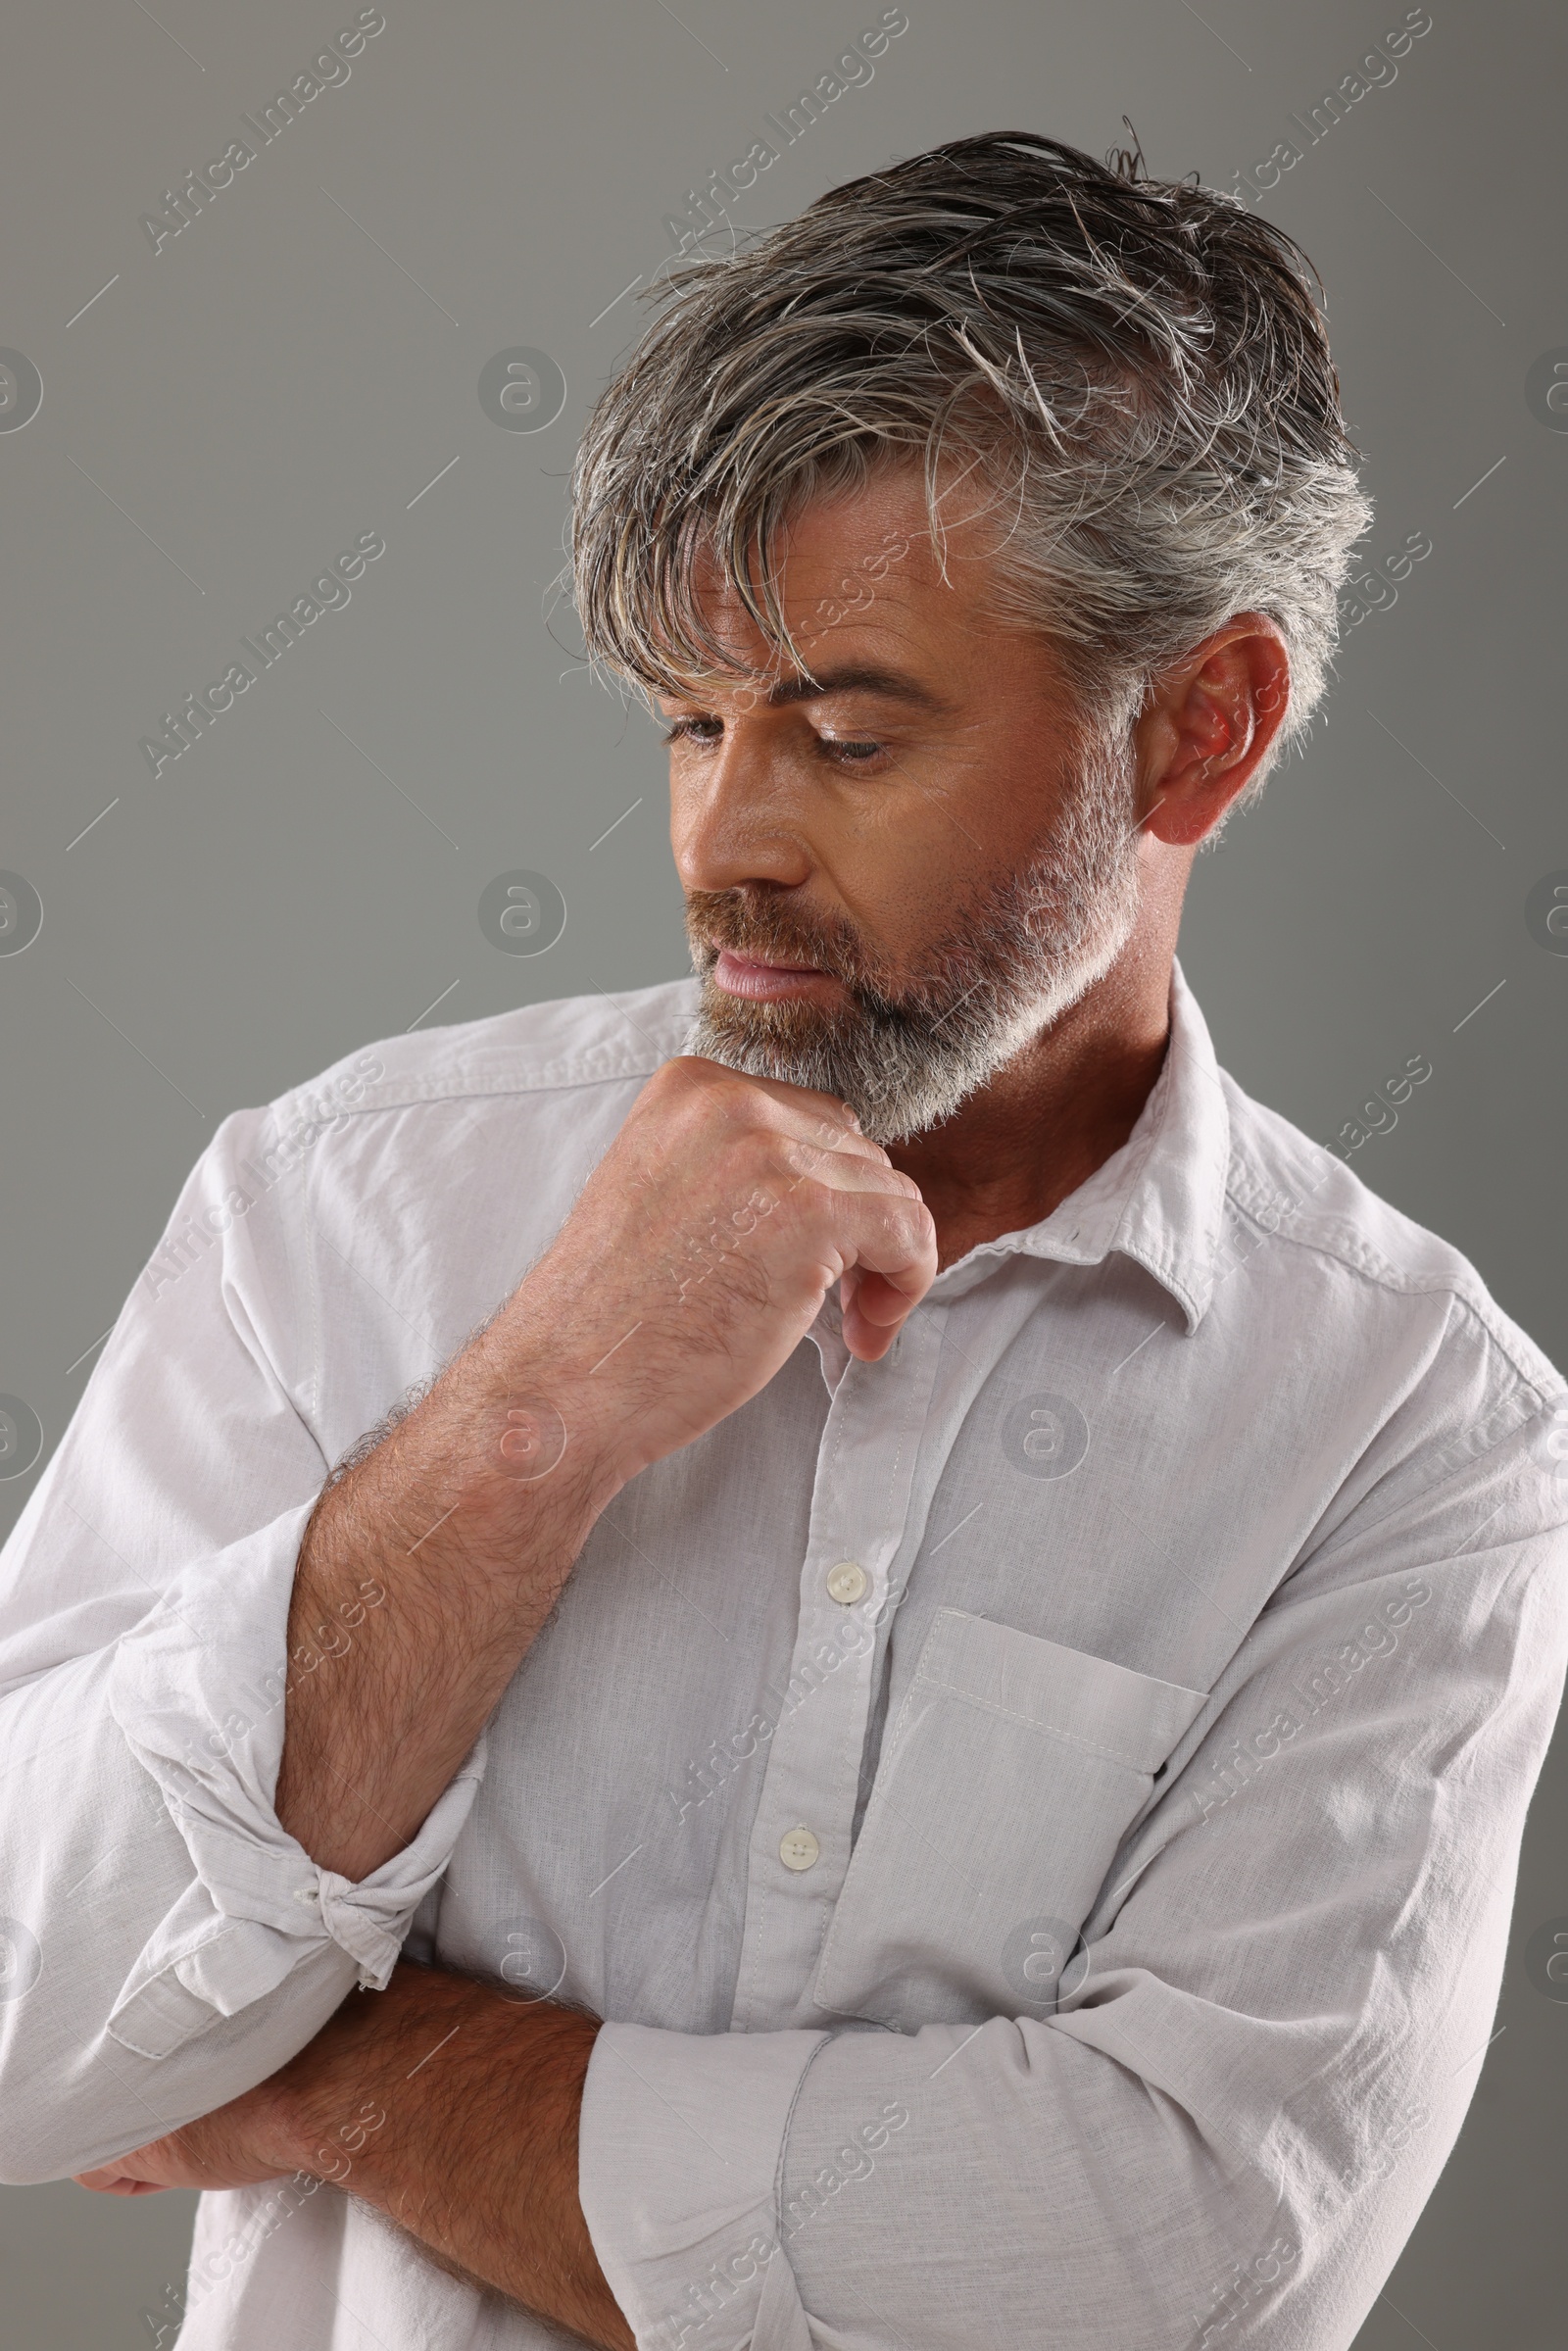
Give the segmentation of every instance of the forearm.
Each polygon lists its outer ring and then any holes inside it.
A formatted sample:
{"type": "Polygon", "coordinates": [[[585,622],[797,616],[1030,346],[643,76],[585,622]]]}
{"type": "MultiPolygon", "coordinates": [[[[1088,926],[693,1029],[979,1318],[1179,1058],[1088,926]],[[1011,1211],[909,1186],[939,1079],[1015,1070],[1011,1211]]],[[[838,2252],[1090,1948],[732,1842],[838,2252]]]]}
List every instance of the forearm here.
{"type": "Polygon", "coordinates": [[[830,1282],[851,1274],[846,1342],[869,1360],[882,1354],[936,1270],[934,1226],[914,1188],[827,1098],[737,1079],[709,1062],[668,1062],[650,1083],[551,1251],[420,1403],[325,1491],[301,1547],[288,1629],[292,1671],[275,1802],[278,1818],[318,1864],[357,1882],[406,1844],[449,1783],[552,1608],[600,1509],[640,1468],[690,1443],[766,1385],[813,1322],[830,1282]]]}
{"type": "Polygon", "coordinates": [[[602,2274],[578,2195],[578,2134],[583,2086],[600,2023],[594,2017],[545,2002],[526,2001],[457,1976],[403,1963],[378,1996],[352,1995],[297,2057],[257,2086],[182,2129],[80,2178],[81,2185],[127,2196],[156,2187],[220,2188],[261,2183],[291,2172],[333,2183],[380,2210],[419,2241],[441,2268],[512,2299],[606,2351],[630,2351],[635,2340],[602,2274]]]}
{"type": "Polygon", "coordinates": [[[422,2243],[440,2265],[477,2280],[608,2351],[629,2351],[634,2338],[602,2275],[577,2194],[577,2139],[583,2082],[599,2027],[596,2019],[545,2002],[522,2002],[459,1977],[404,1965],[384,1995],[352,1998],[324,2032],[266,2088],[273,2103],[271,2134],[279,2163],[331,2180],[379,2209],[422,2243]]]}
{"type": "Polygon", "coordinates": [[[324,1492],[301,1547],[288,1620],[289,1680],[276,1801],[277,1817],[318,1864],[357,1882],[407,1844],[454,1775],[552,1608],[614,1479],[606,1480],[577,1407],[570,1430],[547,1407],[530,1413],[518,1399],[537,1396],[544,1380],[511,1306],[403,1421],[324,1492]]]}

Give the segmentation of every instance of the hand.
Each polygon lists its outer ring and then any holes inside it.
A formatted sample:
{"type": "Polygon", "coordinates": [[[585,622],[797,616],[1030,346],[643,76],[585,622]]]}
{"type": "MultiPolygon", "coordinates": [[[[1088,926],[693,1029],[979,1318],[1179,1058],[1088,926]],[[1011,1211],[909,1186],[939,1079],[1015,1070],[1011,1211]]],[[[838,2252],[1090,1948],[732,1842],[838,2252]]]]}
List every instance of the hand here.
{"type": "Polygon", "coordinates": [[[289,1619],[289,1652],[301,1670],[290,1684],[275,1802],[279,1821],[319,1864],[358,1881],[406,1844],[451,1779],[550,1613],[600,1513],[637,1471],[690,1443],[761,1391],[802,1340],[835,1281],[841,1285],[846,1346],[867,1362],[884,1354],[937,1272],[935,1225],[916,1189],[831,1097],[738,1075],[691,1056],[667,1063],[649,1081],[550,1250],[412,1412],[348,1474],[327,1486],[302,1544],[289,1619]],[[363,1594],[381,1593],[369,1618],[363,1594]]]}
{"type": "Polygon", "coordinates": [[[404,1961],[380,1995],[351,1994],[312,2041],[271,2080],[181,2131],[78,2179],[80,2184],[112,2194],[136,2194],[167,2186],[211,2188],[250,2184],[293,2172],[340,2186],[407,2229],[448,2274],[498,2291],[606,2351],[633,2351],[633,2337],[602,2275],[578,2198],[578,2126],[583,2084],[599,2024],[590,2016],[404,1961]]]}
{"type": "Polygon", "coordinates": [[[579,1426],[610,1463],[614,1485],[700,1436],[763,1389],[805,1335],[835,1281],[841,1284],[844,1340],[851,1353],[869,1363],[885,1354],[937,1273],[936,1226],[917,1190],[831,1096],[736,1074],[707,1059],[678,1057],[652,1077],[550,1250],[520,1286],[489,1336],[504,1351],[511,1344],[572,1433],[579,1426]]]}

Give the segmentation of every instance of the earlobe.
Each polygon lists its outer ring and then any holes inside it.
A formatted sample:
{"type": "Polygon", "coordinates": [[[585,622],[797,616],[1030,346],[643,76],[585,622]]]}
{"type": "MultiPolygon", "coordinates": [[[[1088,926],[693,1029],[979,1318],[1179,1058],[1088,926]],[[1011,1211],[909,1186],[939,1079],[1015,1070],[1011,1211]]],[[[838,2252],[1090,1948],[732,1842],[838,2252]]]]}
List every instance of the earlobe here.
{"type": "Polygon", "coordinates": [[[1201,793],[1195,799],[1183,794],[1163,796],[1139,829],[1168,847],[1183,848],[1198,847],[1223,815],[1223,805],[1216,808],[1206,794],[1201,793]]]}
{"type": "Polygon", "coordinates": [[[1139,827],[1167,847],[1196,848],[1219,825],[1232,801],[1244,786],[1233,777],[1237,759],[1222,753],[1198,759],[1161,785],[1155,804],[1139,827]]]}
{"type": "Polygon", "coordinates": [[[1289,665],[1283,641],[1268,615],[1241,615],[1216,638],[1196,649],[1186,663],[1164,680],[1158,714],[1148,743],[1156,804],[1141,827],[1171,847],[1196,848],[1221,824],[1228,808],[1252,781],[1282,721],[1289,702],[1289,665]]]}

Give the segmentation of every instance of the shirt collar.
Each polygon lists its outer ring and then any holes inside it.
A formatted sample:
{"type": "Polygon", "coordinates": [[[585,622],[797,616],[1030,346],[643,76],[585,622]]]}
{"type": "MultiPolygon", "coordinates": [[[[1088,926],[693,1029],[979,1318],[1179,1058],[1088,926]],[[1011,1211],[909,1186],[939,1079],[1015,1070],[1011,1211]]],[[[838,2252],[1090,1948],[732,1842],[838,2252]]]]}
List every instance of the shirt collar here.
{"type": "Polygon", "coordinates": [[[1190,1333],[1197,1329],[1212,1297],[1230,1153],[1230,1113],[1206,1024],[1178,964],[1172,964],[1169,1045],[1162,1069],[1126,1143],[1040,1224],[980,1245],[940,1274],[927,1297],[944,1304],[991,1275],[1005,1256],[1024,1255],[1081,1265],[1099,1263],[1114,1249],[1142,1264],[1180,1304],[1190,1333]]]}

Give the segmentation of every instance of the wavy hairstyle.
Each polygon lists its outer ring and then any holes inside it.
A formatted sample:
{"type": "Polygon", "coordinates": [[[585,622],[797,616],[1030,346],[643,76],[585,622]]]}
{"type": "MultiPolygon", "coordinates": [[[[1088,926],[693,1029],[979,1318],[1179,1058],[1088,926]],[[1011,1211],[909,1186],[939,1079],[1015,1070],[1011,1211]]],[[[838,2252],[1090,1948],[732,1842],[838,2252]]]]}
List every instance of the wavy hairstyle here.
{"type": "Polygon", "coordinates": [[[698,562],[716,563],[777,658],[807,668],[785,625],[777,574],[782,530],[806,500],[852,490],[887,463],[920,464],[939,551],[943,488],[963,468],[981,483],[996,525],[991,601],[1000,619],[1047,632],[1095,723],[1123,735],[1153,678],[1235,612],[1255,609],[1273,617],[1289,647],[1293,684],[1279,747],[1298,736],[1322,691],[1337,638],[1336,595],[1371,512],[1357,482],[1312,267],[1292,237],[1219,191],[1147,176],[1136,148],[1102,165],[1069,145],[1025,132],[957,140],[831,190],[803,213],[719,259],[698,252],[673,265],[662,292],[665,307],[594,406],[573,472],[572,591],[591,659],[652,692],[730,664],[705,619],[696,589],[698,562]]]}

